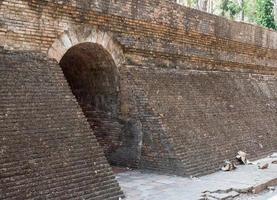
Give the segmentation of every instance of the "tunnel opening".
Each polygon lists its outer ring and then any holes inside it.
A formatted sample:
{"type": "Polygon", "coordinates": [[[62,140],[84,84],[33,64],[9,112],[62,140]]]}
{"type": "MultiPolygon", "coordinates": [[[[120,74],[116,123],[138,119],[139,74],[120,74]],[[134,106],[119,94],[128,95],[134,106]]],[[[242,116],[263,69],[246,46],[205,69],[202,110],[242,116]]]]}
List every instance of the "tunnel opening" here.
{"type": "Polygon", "coordinates": [[[123,145],[123,136],[125,127],[123,121],[119,119],[119,92],[120,90],[119,77],[116,65],[111,56],[101,45],[94,43],[82,43],[70,48],[63,56],[60,62],[60,65],[68,82],[92,129],[99,143],[103,149],[106,157],[110,164],[114,166],[125,166],[126,162],[122,161],[122,157],[118,156],[118,151],[123,145]]]}

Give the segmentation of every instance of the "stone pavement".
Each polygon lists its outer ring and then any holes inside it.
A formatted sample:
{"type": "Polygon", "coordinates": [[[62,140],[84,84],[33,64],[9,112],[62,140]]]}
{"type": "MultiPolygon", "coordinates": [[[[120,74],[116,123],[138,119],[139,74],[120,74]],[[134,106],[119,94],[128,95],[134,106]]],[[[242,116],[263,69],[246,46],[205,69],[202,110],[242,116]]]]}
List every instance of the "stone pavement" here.
{"type": "Polygon", "coordinates": [[[277,186],[275,190],[276,191],[271,191],[261,192],[263,193],[253,195],[245,194],[240,195],[237,199],[236,197],[235,200],[277,200],[277,186]]]}
{"type": "Polygon", "coordinates": [[[271,193],[267,193],[263,196],[257,195],[252,196],[248,194],[246,195],[243,193],[261,192],[267,189],[268,186],[273,186],[277,185],[277,164],[271,164],[272,160],[277,160],[277,156],[272,158],[267,158],[254,162],[254,165],[246,165],[248,166],[239,165],[236,170],[229,172],[225,172],[221,171],[216,173],[198,178],[187,178],[170,175],[160,175],[149,172],[135,171],[130,171],[118,174],[117,178],[128,200],[187,200],[210,199],[212,200],[217,199],[257,199],[257,200],[268,199],[275,196],[276,200],[276,191],[271,193]],[[269,168],[264,170],[258,169],[257,163],[270,163],[269,168]]]}

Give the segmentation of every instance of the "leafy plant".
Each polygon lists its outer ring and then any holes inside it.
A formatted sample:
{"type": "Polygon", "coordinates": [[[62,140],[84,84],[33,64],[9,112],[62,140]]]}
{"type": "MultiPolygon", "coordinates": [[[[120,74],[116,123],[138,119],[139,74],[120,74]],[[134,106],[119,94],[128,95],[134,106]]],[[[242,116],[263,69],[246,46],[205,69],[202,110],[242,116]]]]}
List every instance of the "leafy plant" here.
{"type": "Polygon", "coordinates": [[[276,30],[277,28],[274,18],[274,12],[273,14],[274,4],[272,1],[273,0],[256,0],[257,7],[256,10],[256,23],[268,28],[276,30]]]}
{"type": "Polygon", "coordinates": [[[220,6],[221,14],[222,16],[226,16],[227,13],[231,19],[235,19],[233,18],[242,11],[242,8],[236,3],[231,0],[221,0],[220,6]]]}
{"type": "Polygon", "coordinates": [[[244,3],[243,7],[244,13],[246,19],[245,19],[247,22],[254,23],[256,18],[256,0],[245,0],[244,3]]]}

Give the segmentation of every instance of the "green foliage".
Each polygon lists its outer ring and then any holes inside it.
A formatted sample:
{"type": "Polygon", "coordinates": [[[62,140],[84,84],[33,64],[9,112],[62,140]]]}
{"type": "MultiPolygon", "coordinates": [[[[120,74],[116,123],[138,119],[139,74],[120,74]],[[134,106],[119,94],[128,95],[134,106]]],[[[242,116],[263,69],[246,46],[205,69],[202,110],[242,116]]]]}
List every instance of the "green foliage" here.
{"type": "Polygon", "coordinates": [[[256,18],[256,0],[244,0],[243,10],[246,18],[246,21],[253,23],[255,22],[256,18]]]}
{"type": "Polygon", "coordinates": [[[187,0],[187,4],[188,6],[193,8],[196,7],[197,3],[197,0],[187,0]]]}
{"type": "Polygon", "coordinates": [[[236,3],[231,0],[221,0],[220,6],[221,14],[222,16],[226,16],[227,13],[228,15],[231,19],[234,19],[235,16],[241,12],[242,8],[236,3]]]}
{"type": "MultiPolygon", "coordinates": [[[[230,19],[243,21],[258,24],[271,29],[277,30],[277,25],[274,19],[274,5],[273,0],[209,0],[212,7],[208,7],[208,12],[226,17],[230,19]]],[[[200,2],[205,0],[186,0],[188,6],[195,8],[198,8],[200,2]]]]}
{"type": "Polygon", "coordinates": [[[256,10],[256,17],[255,19],[256,23],[268,28],[276,30],[277,28],[274,18],[273,10],[274,6],[273,2],[270,0],[256,0],[257,7],[256,10]]]}

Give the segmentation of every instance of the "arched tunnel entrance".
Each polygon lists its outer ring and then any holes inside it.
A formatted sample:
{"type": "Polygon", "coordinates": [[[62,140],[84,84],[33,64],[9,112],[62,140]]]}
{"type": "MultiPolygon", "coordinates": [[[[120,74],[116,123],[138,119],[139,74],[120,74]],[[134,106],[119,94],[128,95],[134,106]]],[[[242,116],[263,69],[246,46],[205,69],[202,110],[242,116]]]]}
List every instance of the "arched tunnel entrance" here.
{"type": "Polygon", "coordinates": [[[108,160],[111,165],[129,166],[133,164],[137,158],[137,152],[134,153],[132,150],[134,146],[132,137],[128,137],[130,134],[128,124],[119,119],[119,106],[120,102],[119,97],[120,86],[118,69],[110,54],[99,44],[87,42],[88,43],[82,43],[72,47],[65,53],[60,62],[61,67],[67,80],[83,111],[99,143],[103,148],[105,154],[108,160]]]}

